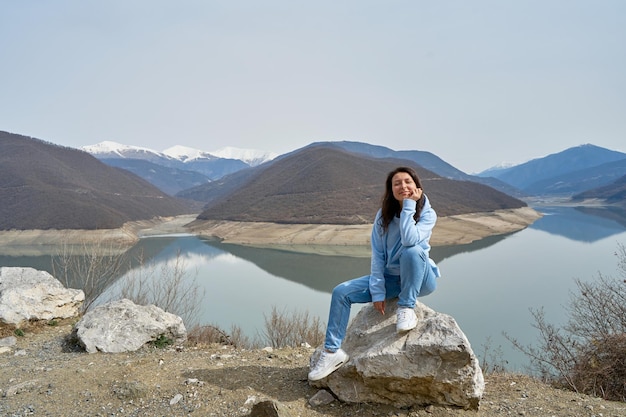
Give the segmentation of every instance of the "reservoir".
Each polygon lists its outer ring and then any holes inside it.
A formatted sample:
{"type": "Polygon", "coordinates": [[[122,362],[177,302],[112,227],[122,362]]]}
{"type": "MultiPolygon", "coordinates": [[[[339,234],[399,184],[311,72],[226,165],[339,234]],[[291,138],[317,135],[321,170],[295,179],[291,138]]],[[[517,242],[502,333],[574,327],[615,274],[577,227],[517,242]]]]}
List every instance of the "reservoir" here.
{"type": "MultiPolygon", "coordinates": [[[[626,245],[626,215],[623,210],[611,208],[581,208],[562,206],[535,206],[544,216],[526,229],[512,234],[486,238],[472,244],[432,248],[431,255],[442,271],[437,291],[419,300],[434,310],[453,316],[467,337],[479,359],[488,352],[499,351],[498,357],[510,370],[523,372],[528,362],[524,355],[513,348],[505,333],[526,345],[536,343],[537,333],[530,310],[543,309],[548,323],[563,324],[567,319],[566,307],[572,291],[576,291],[575,279],[586,281],[597,279],[599,273],[606,276],[619,276],[617,252],[619,244],[626,245]]],[[[306,312],[326,324],[331,289],[340,282],[369,273],[370,261],[368,257],[356,257],[304,254],[281,250],[256,248],[225,244],[192,236],[173,235],[141,239],[131,251],[141,254],[155,269],[177,260],[185,266],[184,279],[193,279],[199,291],[203,293],[198,319],[199,324],[214,324],[228,333],[235,325],[251,338],[262,334],[266,317],[275,309],[286,312],[306,312]]],[[[53,273],[51,256],[15,256],[14,251],[12,257],[0,252],[0,266],[28,266],[53,273]]],[[[136,265],[128,268],[118,279],[139,273],[136,269],[146,267],[136,265]]],[[[117,286],[113,285],[107,292],[112,294],[117,286]]]]}

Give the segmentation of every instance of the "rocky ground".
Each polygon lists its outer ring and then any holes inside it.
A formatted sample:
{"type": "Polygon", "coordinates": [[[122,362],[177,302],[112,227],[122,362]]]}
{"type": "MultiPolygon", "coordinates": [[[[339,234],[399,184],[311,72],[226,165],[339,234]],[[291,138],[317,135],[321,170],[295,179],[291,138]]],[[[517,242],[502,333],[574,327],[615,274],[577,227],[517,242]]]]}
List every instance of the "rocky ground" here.
{"type": "MultiPolygon", "coordinates": [[[[319,391],[308,385],[306,378],[311,348],[239,350],[226,346],[215,345],[207,346],[188,344],[184,346],[160,348],[152,347],[125,354],[88,354],[72,348],[68,341],[72,324],[68,322],[53,326],[45,325],[26,328],[14,346],[0,348],[0,416],[248,416],[255,402],[270,399],[284,406],[285,415],[307,417],[380,416],[415,417],[419,416],[446,417],[470,416],[475,417],[503,416],[562,417],[607,417],[626,416],[626,403],[612,402],[553,388],[524,375],[498,374],[487,375],[485,393],[478,411],[432,407],[414,407],[410,409],[399,409],[389,406],[365,404],[345,404],[336,400],[324,405],[311,406],[310,400],[319,391]]],[[[0,328],[0,339],[13,335],[12,330],[0,328]]]]}

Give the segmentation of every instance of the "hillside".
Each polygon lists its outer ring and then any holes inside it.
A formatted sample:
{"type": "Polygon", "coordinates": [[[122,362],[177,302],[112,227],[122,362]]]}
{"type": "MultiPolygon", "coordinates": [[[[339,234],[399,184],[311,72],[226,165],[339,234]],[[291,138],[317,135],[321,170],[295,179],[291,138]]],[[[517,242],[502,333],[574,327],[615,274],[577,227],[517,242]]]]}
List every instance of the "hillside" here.
{"type": "MultiPolygon", "coordinates": [[[[500,209],[525,207],[525,203],[489,187],[472,182],[447,179],[423,168],[411,161],[387,158],[371,158],[341,150],[333,146],[319,145],[302,149],[264,165],[224,178],[220,181],[196,188],[196,198],[201,194],[210,201],[205,210],[198,216],[200,220],[260,221],[282,223],[329,224],[358,224],[371,223],[380,203],[384,188],[384,181],[388,172],[401,165],[414,166],[421,179],[426,193],[440,216],[479,212],[486,212],[500,209]]],[[[189,194],[182,194],[189,198],[194,198],[189,194]]]]}
{"type": "Polygon", "coordinates": [[[536,195],[571,196],[578,193],[583,192],[608,185],[622,176],[626,175],[626,158],[605,163],[595,166],[565,173],[557,176],[537,181],[527,186],[524,190],[527,194],[536,195]]]}
{"type": "Polygon", "coordinates": [[[349,152],[361,154],[374,158],[390,158],[408,160],[416,164],[445,178],[466,181],[470,181],[483,184],[514,197],[520,197],[525,195],[520,190],[498,179],[491,177],[481,177],[467,174],[446,162],[430,152],[415,150],[404,150],[398,151],[385,147],[360,142],[346,141],[339,141],[337,142],[320,142],[314,143],[310,146],[322,145],[335,146],[345,150],[349,152]]]}
{"type": "Polygon", "coordinates": [[[626,204],[626,174],[612,183],[602,187],[595,188],[573,196],[572,201],[579,201],[587,199],[600,199],[605,201],[608,203],[617,203],[626,204]]]}
{"type": "Polygon", "coordinates": [[[191,212],[189,203],[171,197],[129,172],[108,166],[85,152],[55,145],[36,139],[0,131],[0,230],[53,229],[102,229],[117,228],[127,221],[182,214],[191,212]]]}
{"type": "Polygon", "coordinates": [[[479,175],[489,175],[509,184],[531,195],[546,195],[571,194],[610,183],[620,176],[626,174],[626,167],[623,163],[611,164],[626,159],[626,154],[592,145],[588,144],[570,148],[566,150],[511,167],[500,169],[493,169],[479,175]]]}
{"type": "Polygon", "coordinates": [[[110,166],[124,169],[149,182],[161,190],[172,196],[181,191],[187,189],[210,182],[209,178],[199,172],[170,167],[151,162],[147,160],[123,158],[105,158],[100,161],[110,166]]]}

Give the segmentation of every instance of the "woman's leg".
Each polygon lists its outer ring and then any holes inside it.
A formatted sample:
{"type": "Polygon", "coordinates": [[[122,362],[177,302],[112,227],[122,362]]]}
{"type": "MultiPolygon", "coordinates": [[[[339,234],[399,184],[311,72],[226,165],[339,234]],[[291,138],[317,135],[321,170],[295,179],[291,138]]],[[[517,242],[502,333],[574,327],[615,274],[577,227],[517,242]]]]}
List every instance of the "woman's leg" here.
{"type": "Polygon", "coordinates": [[[351,304],[356,303],[366,303],[371,301],[371,295],[369,289],[369,275],[347,281],[336,286],[333,290],[332,294],[324,347],[328,351],[333,352],[340,348],[342,342],[345,336],[350,316],[351,304]]]}
{"type": "Polygon", "coordinates": [[[403,251],[400,258],[400,283],[401,289],[399,295],[398,307],[403,307],[414,308],[417,297],[425,296],[433,292],[436,287],[436,277],[429,263],[428,257],[422,248],[418,246],[406,247],[403,251]]]}

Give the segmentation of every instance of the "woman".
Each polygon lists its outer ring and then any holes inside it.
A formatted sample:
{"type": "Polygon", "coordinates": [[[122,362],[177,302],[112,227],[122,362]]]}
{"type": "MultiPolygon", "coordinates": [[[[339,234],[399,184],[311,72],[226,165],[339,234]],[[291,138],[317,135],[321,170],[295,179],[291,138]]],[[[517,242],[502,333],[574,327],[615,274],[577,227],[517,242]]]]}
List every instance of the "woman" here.
{"type": "Polygon", "coordinates": [[[417,297],[431,294],[436,289],[436,279],[440,276],[439,269],[429,257],[430,246],[429,242],[436,219],[436,215],[423,191],[419,178],[413,169],[406,167],[399,167],[388,174],[381,208],[376,215],[371,236],[371,244],[372,254],[370,275],[354,279],[340,284],[333,289],[324,348],[318,360],[308,375],[309,380],[314,381],[324,378],[348,361],[349,357],[340,347],[345,335],[349,320],[351,304],[373,302],[373,308],[385,315],[385,300],[398,297],[397,320],[396,328],[398,332],[406,332],[417,326],[417,319],[414,309],[417,297]]]}

